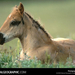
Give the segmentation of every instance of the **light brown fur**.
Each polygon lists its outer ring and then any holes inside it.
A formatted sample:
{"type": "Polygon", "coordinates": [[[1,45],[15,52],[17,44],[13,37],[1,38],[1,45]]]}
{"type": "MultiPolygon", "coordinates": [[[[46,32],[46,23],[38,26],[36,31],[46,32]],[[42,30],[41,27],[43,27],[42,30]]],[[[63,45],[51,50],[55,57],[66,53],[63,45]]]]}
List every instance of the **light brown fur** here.
{"type": "MultiPolygon", "coordinates": [[[[11,13],[7,18],[0,30],[0,33],[2,33],[5,39],[5,42],[7,42],[17,37],[18,38],[19,38],[22,45],[22,49],[23,49],[20,54],[20,59],[23,60],[25,59],[25,54],[23,53],[26,53],[29,57],[30,55],[30,59],[32,59],[36,56],[38,60],[40,60],[44,63],[45,63],[46,55],[46,51],[48,54],[49,56],[50,54],[50,64],[53,61],[60,62],[58,61],[65,62],[66,62],[66,60],[70,55],[72,58],[74,63],[75,59],[75,41],[70,39],[52,39],[51,37],[40,24],[31,17],[28,13],[24,12],[24,8],[21,2],[20,4],[17,8],[16,6],[11,13]],[[10,26],[10,22],[13,20],[15,19],[22,22],[17,26],[10,26]],[[21,19],[22,17],[24,21],[24,26],[21,19]]],[[[0,40],[1,42],[1,38],[0,40]]]]}

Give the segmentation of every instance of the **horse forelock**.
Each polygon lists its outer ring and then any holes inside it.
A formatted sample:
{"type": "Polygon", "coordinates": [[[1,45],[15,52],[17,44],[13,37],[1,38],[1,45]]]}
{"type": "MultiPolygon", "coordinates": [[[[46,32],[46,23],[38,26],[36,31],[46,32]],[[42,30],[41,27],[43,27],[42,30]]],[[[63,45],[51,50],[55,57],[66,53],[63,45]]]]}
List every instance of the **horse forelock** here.
{"type": "Polygon", "coordinates": [[[18,11],[18,6],[17,8],[16,6],[12,8],[12,13],[14,11],[18,11]]]}

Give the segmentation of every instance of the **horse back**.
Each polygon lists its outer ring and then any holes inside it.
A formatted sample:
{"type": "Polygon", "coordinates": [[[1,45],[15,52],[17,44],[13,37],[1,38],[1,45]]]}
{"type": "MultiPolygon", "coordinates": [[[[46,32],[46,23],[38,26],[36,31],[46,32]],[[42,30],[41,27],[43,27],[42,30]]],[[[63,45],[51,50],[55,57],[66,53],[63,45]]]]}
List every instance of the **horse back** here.
{"type": "Polygon", "coordinates": [[[70,55],[72,58],[74,62],[75,60],[75,41],[70,39],[59,38],[57,39],[53,39],[54,43],[55,47],[56,45],[56,50],[53,51],[57,51],[57,55],[55,59],[63,61],[67,62],[66,61],[66,60],[70,55]]]}

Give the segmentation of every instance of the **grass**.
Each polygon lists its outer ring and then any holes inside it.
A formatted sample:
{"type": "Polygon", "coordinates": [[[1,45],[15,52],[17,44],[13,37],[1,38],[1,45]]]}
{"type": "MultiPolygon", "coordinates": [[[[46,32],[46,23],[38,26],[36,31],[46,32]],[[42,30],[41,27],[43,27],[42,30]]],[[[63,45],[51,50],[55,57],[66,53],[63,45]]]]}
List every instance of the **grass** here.
{"type": "MultiPolygon", "coordinates": [[[[26,11],[30,13],[34,18],[34,19],[38,20],[38,18],[41,22],[41,23],[44,27],[54,38],[57,37],[63,37],[70,38],[75,40],[75,24],[74,26],[75,22],[75,1],[73,0],[64,0],[58,1],[60,0],[53,1],[49,0],[51,1],[47,0],[49,1],[43,1],[39,0],[41,1],[37,0],[39,1],[30,0],[26,1],[28,0],[21,0],[22,4],[23,3],[25,10],[26,11]]],[[[18,68],[16,67],[21,68],[21,67],[24,68],[35,68],[33,67],[38,68],[38,67],[41,68],[64,68],[62,67],[67,68],[75,68],[75,64],[74,66],[71,62],[70,64],[71,61],[66,63],[65,66],[63,63],[55,64],[54,63],[50,65],[48,64],[49,65],[43,64],[41,64],[41,61],[35,60],[37,59],[23,61],[19,61],[17,64],[17,59],[19,56],[19,52],[21,51],[21,47],[20,43],[17,42],[19,42],[18,39],[15,39],[7,43],[2,46],[0,46],[0,57],[1,55],[0,62],[0,68],[18,68]]],[[[15,0],[11,1],[13,0],[8,1],[10,0],[4,1],[6,0],[2,0],[1,2],[0,0],[0,27],[2,26],[7,17],[11,12],[12,8],[16,5],[19,5],[20,0],[15,0]]]]}
{"type": "MultiPolygon", "coordinates": [[[[1,54],[0,52],[0,68],[75,68],[75,66],[72,62],[72,58],[71,57],[67,58],[66,62],[67,61],[65,64],[62,62],[57,63],[53,62],[52,62],[50,65],[48,61],[45,61],[45,64],[41,64],[43,63],[39,60],[37,60],[36,56],[34,59],[30,60],[29,61],[29,56],[27,56],[27,59],[22,61],[20,60],[19,59],[19,52],[21,51],[20,48],[20,41],[18,40],[16,49],[15,50],[14,52],[10,47],[11,50],[9,51],[4,52],[4,50],[1,54]],[[12,53],[12,51],[13,51],[13,52],[12,53]]],[[[47,53],[46,51],[46,55],[50,61],[50,57],[47,53]]]]}

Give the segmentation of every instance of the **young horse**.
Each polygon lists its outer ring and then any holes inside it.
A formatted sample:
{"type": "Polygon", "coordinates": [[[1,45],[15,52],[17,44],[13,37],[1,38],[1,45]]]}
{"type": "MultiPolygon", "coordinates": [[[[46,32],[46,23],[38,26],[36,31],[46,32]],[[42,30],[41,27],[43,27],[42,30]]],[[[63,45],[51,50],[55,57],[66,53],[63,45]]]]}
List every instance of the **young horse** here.
{"type": "Polygon", "coordinates": [[[17,7],[18,6],[14,7],[14,8],[10,15],[9,15],[3,25],[0,29],[0,44],[2,45],[7,42],[15,38],[19,38],[22,45],[22,49],[23,49],[20,54],[20,59],[23,60],[25,59],[25,52],[29,57],[30,55],[30,59],[32,59],[36,56],[38,60],[40,60],[44,63],[46,58],[46,54],[50,55],[50,64],[53,61],[60,62],[58,61],[62,62],[66,62],[66,60],[70,55],[72,58],[74,63],[75,61],[75,41],[68,39],[61,39],[63,38],[57,39],[51,39],[51,37],[40,24],[31,17],[28,13],[24,12],[24,8],[22,3],[19,3],[21,4],[17,7]]]}

